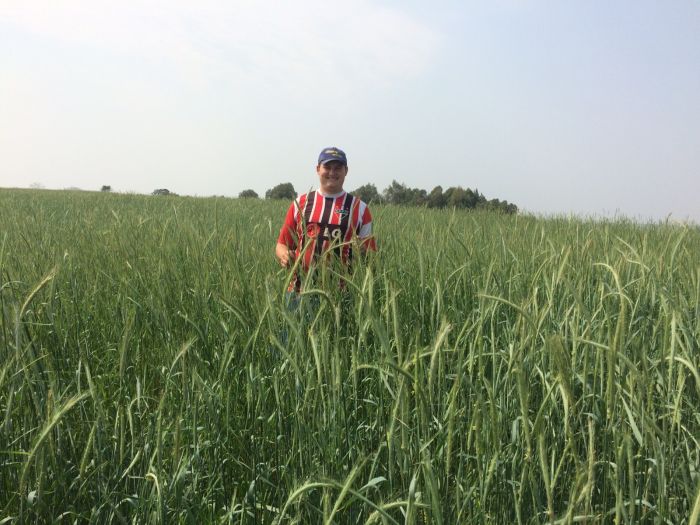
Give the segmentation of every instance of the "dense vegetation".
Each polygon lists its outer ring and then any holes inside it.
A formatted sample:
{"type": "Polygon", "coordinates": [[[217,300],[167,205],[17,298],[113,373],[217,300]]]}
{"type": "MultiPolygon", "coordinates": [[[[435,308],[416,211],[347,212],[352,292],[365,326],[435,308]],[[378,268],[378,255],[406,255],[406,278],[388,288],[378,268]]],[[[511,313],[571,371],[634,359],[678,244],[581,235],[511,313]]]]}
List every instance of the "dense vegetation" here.
{"type": "MultiPolygon", "coordinates": [[[[425,189],[411,188],[394,180],[381,194],[374,184],[364,184],[350,192],[369,204],[388,204],[406,206],[424,207],[438,209],[454,209],[485,210],[511,214],[518,213],[518,207],[514,204],[494,198],[489,200],[477,190],[465,189],[459,186],[455,187],[450,187],[443,191],[442,186],[437,186],[428,193],[425,189]]],[[[296,197],[295,189],[290,182],[277,185],[266,191],[265,198],[270,199],[281,199],[289,201],[296,197]]],[[[239,198],[258,198],[257,192],[249,189],[239,193],[239,198]]]]}
{"type": "Polygon", "coordinates": [[[288,273],[276,267],[271,251],[287,202],[252,199],[161,198],[97,193],[1,190],[0,207],[0,522],[271,523],[697,523],[700,512],[700,416],[700,233],[697,227],[534,217],[490,213],[373,206],[380,249],[375,258],[357,264],[342,294],[325,268],[294,311],[283,300],[288,273]]]}
{"type": "Polygon", "coordinates": [[[355,189],[352,193],[356,195],[366,202],[391,204],[396,205],[425,207],[439,209],[453,209],[486,210],[512,214],[518,212],[518,207],[514,204],[494,198],[489,200],[477,190],[465,189],[460,186],[450,187],[443,191],[442,186],[436,186],[429,192],[419,188],[411,188],[394,180],[380,195],[374,184],[367,184],[355,189]]]}

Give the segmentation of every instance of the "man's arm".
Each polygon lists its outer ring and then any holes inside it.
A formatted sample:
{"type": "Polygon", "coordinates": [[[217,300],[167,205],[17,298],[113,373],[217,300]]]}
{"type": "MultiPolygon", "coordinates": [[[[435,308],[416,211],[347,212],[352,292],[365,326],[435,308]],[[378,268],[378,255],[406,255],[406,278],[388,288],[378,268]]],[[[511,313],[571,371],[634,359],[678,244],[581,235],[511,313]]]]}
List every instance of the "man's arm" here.
{"type": "Polygon", "coordinates": [[[280,231],[275,248],[275,255],[279,263],[283,267],[289,267],[294,258],[294,250],[296,246],[295,223],[295,214],[296,202],[293,202],[289,208],[283,225],[280,231]]]}

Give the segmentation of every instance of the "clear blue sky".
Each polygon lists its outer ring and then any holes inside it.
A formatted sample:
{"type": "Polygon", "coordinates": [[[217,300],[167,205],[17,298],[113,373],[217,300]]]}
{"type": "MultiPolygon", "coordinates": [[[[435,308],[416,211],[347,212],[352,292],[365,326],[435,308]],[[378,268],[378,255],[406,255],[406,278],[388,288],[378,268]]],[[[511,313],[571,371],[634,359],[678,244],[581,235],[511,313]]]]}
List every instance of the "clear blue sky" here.
{"type": "Polygon", "coordinates": [[[700,223],[700,3],[696,0],[544,1],[512,0],[427,2],[390,0],[268,2],[248,0],[143,0],[138,2],[97,0],[0,0],[0,187],[78,188],[95,190],[108,183],[115,191],[148,193],[159,187],[187,195],[235,195],[249,187],[261,194],[278,183],[290,181],[299,192],[316,185],[315,162],[322,147],[335,145],[346,149],[350,166],[346,189],[373,182],[381,192],[393,179],[430,191],[436,185],[476,188],[489,198],[507,199],[528,212],[626,216],[639,219],[688,218],[700,223]]]}

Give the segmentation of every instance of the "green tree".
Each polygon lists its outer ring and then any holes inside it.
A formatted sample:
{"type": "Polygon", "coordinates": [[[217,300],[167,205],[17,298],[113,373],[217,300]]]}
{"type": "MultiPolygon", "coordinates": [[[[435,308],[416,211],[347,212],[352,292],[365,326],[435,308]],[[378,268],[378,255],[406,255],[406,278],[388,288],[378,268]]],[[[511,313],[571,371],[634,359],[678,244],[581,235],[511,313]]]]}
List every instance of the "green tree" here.
{"type": "Polygon", "coordinates": [[[474,209],[481,203],[485,202],[485,198],[479,194],[478,190],[465,189],[460,186],[448,188],[443,195],[445,206],[463,209],[474,209]]]}
{"type": "Polygon", "coordinates": [[[238,196],[240,198],[253,198],[257,199],[259,197],[257,193],[253,190],[251,189],[248,189],[241,191],[238,196]]]}
{"type": "Polygon", "coordinates": [[[516,205],[495,198],[487,201],[479,206],[489,210],[490,210],[508,214],[512,214],[517,213],[518,209],[516,205]]]}
{"type": "Polygon", "coordinates": [[[463,188],[458,186],[458,187],[450,187],[446,193],[447,206],[451,208],[467,208],[469,199],[467,192],[463,188]]]}
{"type": "Polygon", "coordinates": [[[428,198],[426,190],[417,188],[410,188],[408,191],[409,201],[408,199],[409,204],[416,206],[425,206],[428,202],[428,198]]]}
{"type": "Polygon", "coordinates": [[[172,192],[165,188],[160,188],[162,189],[155,189],[152,193],[152,195],[167,196],[177,196],[179,195],[173,192],[172,192]]]}
{"type": "Polygon", "coordinates": [[[508,214],[514,214],[518,213],[519,209],[518,208],[515,204],[504,201],[504,205],[502,208],[503,211],[508,214]]]}
{"type": "Polygon", "coordinates": [[[350,193],[359,198],[363,201],[367,203],[378,203],[382,202],[382,198],[374,184],[364,184],[350,193]]]}
{"type": "Polygon", "coordinates": [[[282,183],[266,191],[265,198],[268,199],[279,199],[292,200],[296,197],[296,193],[292,184],[290,183],[282,183]]]}
{"type": "Polygon", "coordinates": [[[384,190],[383,195],[386,202],[395,205],[405,205],[410,204],[411,197],[409,188],[405,185],[393,180],[391,185],[384,190]]]}
{"type": "Polygon", "coordinates": [[[428,207],[433,208],[443,208],[446,204],[446,200],[443,191],[442,187],[438,185],[431,191],[427,198],[427,203],[428,207]]]}
{"type": "Polygon", "coordinates": [[[476,207],[479,201],[480,195],[477,190],[473,191],[468,188],[465,191],[465,207],[472,209],[476,207]]]}

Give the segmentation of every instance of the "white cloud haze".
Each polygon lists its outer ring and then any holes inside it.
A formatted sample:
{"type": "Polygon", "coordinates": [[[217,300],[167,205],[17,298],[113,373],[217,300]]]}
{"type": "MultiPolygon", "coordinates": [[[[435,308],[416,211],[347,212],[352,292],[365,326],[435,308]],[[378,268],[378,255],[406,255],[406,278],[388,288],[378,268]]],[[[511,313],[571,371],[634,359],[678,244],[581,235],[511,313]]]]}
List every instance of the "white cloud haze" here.
{"type": "Polygon", "coordinates": [[[700,66],[700,4],[690,0],[661,4],[653,0],[572,3],[525,0],[420,2],[388,0],[270,2],[266,1],[220,1],[0,0],[0,187],[40,184],[49,188],[113,186],[118,191],[148,192],[162,186],[182,194],[233,195],[248,187],[261,193],[280,182],[292,182],[299,192],[315,183],[314,162],[319,149],[332,144],[345,148],[350,158],[349,190],[371,181],[381,190],[394,179],[429,190],[435,185],[477,188],[488,197],[506,199],[534,212],[599,214],[615,212],[640,217],[691,216],[700,221],[700,147],[700,66]]]}
{"type": "Polygon", "coordinates": [[[203,80],[190,77],[194,72],[211,82],[222,76],[243,82],[251,78],[283,83],[287,81],[301,92],[337,78],[352,82],[355,88],[368,88],[377,83],[390,82],[393,78],[420,74],[439,46],[439,37],[417,20],[399,11],[364,0],[349,2],[306,1],[302,2],[267,2],[239,0],[223,3],[215,0],[123,2],[96,0],[70,0],[59,2],[45,0],[19,3],[2,8],[4,21],[42,37],[77,46],[85,46],[103,55],[166,63],[186,78],[195,82],[203,80]]]}

